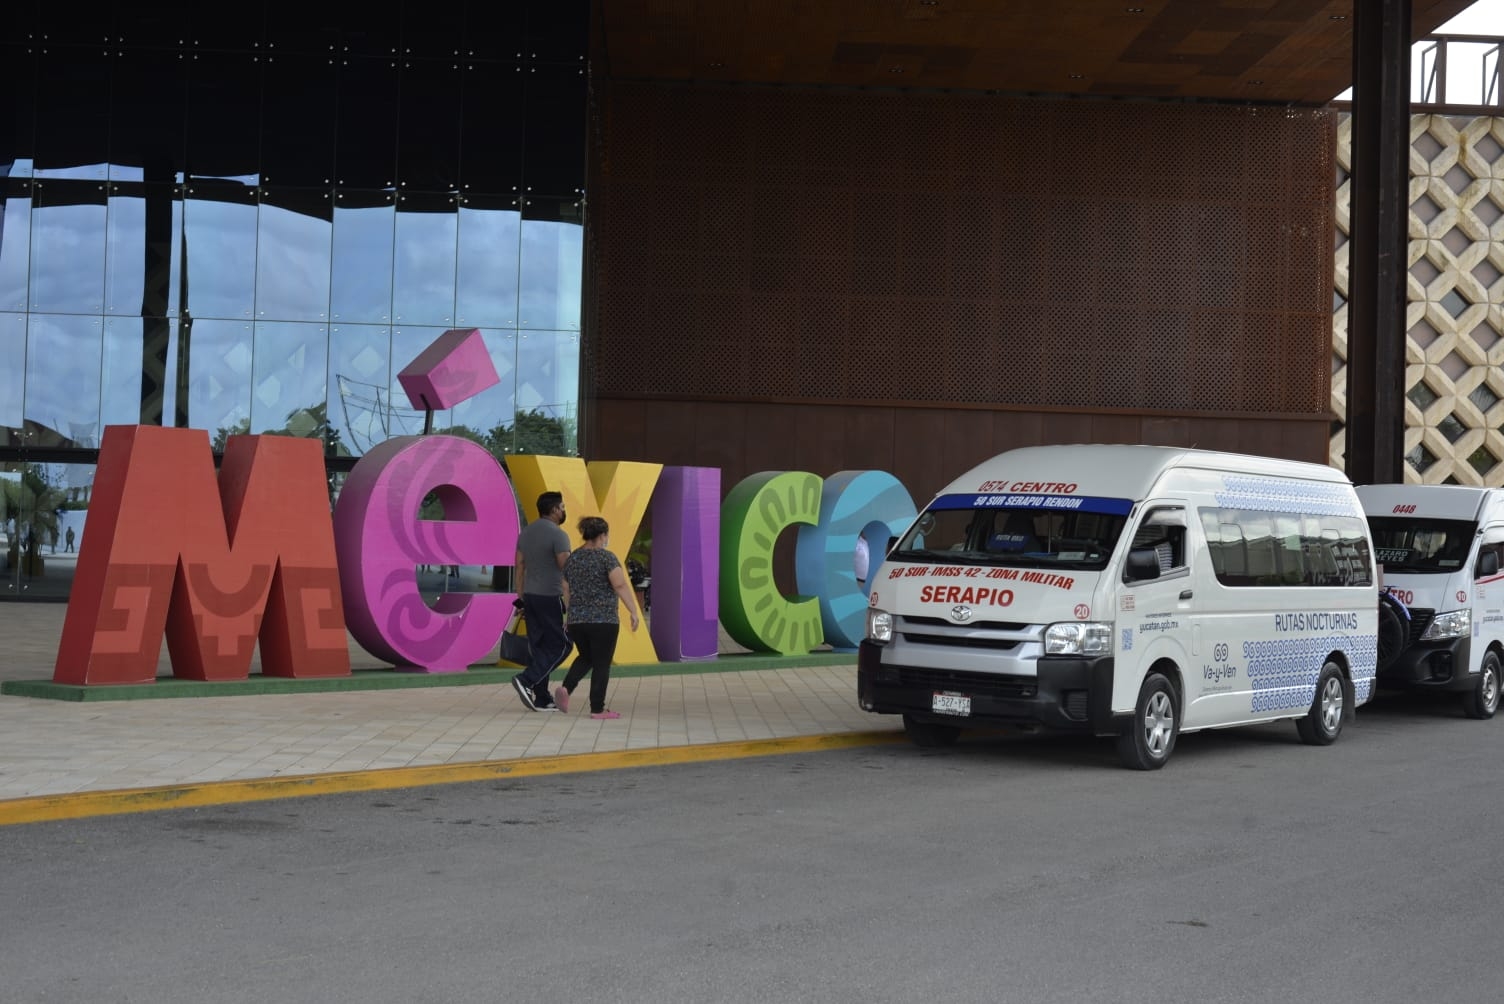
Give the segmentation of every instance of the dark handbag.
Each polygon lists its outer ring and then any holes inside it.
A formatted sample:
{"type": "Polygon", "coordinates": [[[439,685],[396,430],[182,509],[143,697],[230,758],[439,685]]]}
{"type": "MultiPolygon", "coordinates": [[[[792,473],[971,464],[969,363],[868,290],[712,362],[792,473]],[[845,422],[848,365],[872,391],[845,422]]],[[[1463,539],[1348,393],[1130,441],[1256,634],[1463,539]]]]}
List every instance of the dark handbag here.
{"type": "Polygon", "coordinates": [[[525,667],[530,657],[530,646],[528,638],[524,632],[525,622],[520,609],[514,609],[501,636],[500,645],[500,655],[501,661],[525,667]]]}

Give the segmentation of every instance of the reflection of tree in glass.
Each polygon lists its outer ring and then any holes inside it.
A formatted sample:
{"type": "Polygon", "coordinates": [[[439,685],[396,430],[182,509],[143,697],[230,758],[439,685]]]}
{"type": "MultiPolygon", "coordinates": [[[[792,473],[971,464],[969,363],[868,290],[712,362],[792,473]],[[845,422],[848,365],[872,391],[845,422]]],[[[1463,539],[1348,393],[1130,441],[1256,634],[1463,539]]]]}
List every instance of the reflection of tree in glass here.
{"type": "Polygon", "coordinates": [[[59,512],[68,507],[67,491],[53,484],[51,476],[43,465],[29,463],[5,464],[6,476],[0,478],[0,524],[10,527],[10,520],[15,519],[15,535],[8,543],[13,568],[16,554],[25,541],[16,538],[23,537],[27,528],[34,533],[37,551],[51,543],[59,531],[59,512]]]}
{"type": "Polygon", "coordinates": [[[507,454],[572,455],[574,451],[576,421],[572,418],[557,418],[537,409],[517,412],[513,424],[499,424],[483,434],[463,424],[435,430],[435,432],[467,439],[482,446],[499,459],[507,454]]]}
{"type": "MultiPolygon", "coordinates": [[[[327,413],[327,403],[318,403],[289,413],[282,428],[265,430],[264,434],[292,436],[298,438],[317,438],[323,442],[325,456],[349,456],[350,452],[342,441],[340,430],[330,424],[327,413]]],[[[243,418],[232,427],[222,427],[217,430],[212,441],[212,448],[217,453],[223,453],[230,436],[250,434],[250,418],[243,418]]]]}

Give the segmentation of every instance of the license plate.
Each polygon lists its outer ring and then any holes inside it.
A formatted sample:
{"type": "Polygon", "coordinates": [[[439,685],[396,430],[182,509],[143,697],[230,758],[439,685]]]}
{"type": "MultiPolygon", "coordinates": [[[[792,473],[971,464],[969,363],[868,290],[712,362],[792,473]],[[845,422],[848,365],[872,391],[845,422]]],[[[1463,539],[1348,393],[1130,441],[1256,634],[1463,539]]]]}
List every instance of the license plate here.
{"type": "Polygon", "coordinates": [[[963,694],[943,692],[937,692],[932,695],[932,711],[941,714],[961,716],[969,716],[971,708],[971,697],[963,694]]]}

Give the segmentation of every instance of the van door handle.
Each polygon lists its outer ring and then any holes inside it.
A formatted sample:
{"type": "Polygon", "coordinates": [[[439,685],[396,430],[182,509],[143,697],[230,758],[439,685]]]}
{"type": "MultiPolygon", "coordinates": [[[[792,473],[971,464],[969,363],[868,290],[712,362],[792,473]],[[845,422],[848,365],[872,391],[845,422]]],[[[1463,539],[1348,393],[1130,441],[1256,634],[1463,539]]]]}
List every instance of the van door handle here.
{"type": "Polygon", "coordinates": [[[1187,589],[1180,592],[1179,597],[1180,600],[1188,600],[1192,598],[1192,590],[1187,589]]]}

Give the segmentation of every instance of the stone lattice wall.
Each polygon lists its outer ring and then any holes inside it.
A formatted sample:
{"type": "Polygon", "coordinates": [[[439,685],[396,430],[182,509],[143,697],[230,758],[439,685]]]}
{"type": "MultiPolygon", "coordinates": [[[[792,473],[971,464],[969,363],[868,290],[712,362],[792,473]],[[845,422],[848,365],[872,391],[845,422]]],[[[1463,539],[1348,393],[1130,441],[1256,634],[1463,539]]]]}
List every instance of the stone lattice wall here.
{"type": "MultiPolygon", "coordinates": [[[[1504,485],[1504,304],[1504,118],[1416,114],[1411,122],[1408,307],[1406,313],[1405,421],[1406,481],[1414,483],[1452,483],[1492,487],[1504,485]]],[[[1348,257],[1352,120],[1345,115],[1338,126],[1334,337],[1333,350],[1331,463],[1342,468],[1345,459],[1348,257]]]]}

